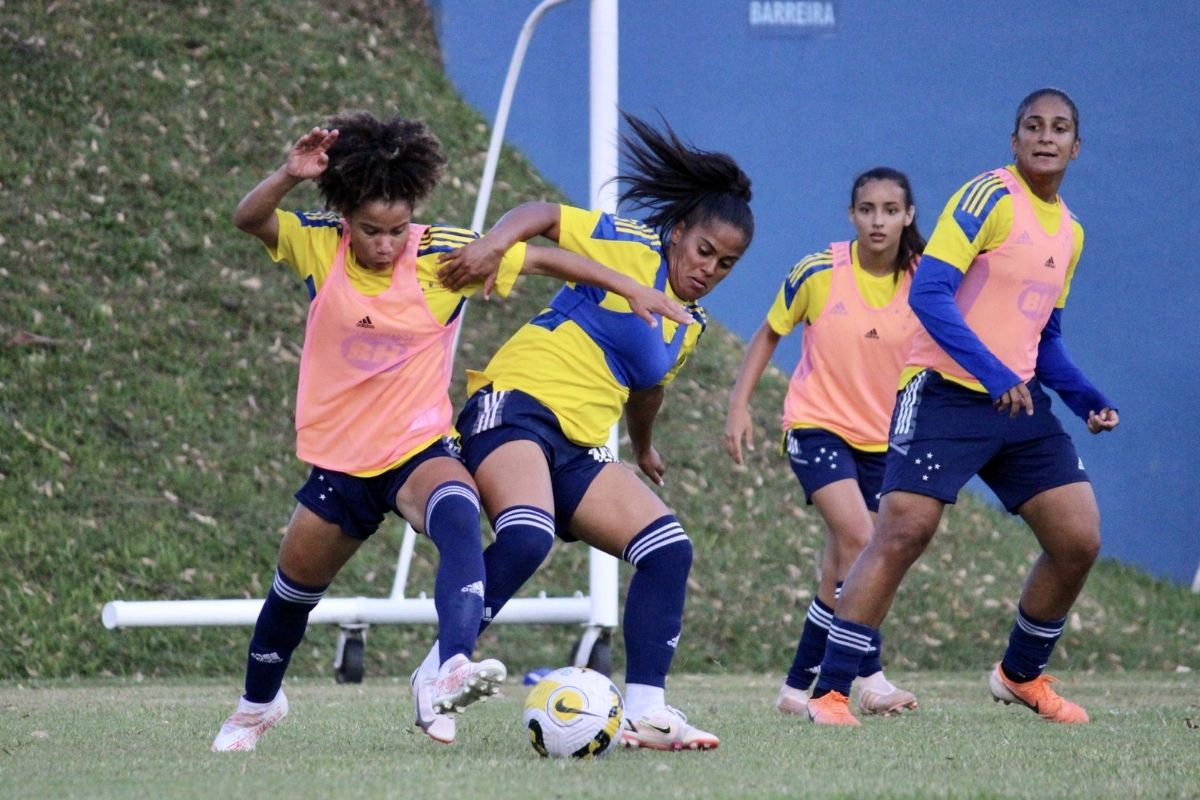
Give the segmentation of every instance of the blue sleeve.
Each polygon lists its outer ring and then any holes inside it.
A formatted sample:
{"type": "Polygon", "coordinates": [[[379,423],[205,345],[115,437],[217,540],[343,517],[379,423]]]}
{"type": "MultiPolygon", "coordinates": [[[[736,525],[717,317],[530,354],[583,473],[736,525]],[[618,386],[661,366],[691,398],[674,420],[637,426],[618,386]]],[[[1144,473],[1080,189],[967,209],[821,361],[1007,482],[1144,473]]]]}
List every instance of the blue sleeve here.
{"type": "Polygon", "coordinates": [[[998,400],[1010,388],[1022,382],[1020,378],[991,353],[966,323],[955,301],[955,294],[965,275],[955,266],[925,254],[920,261],[910,290],[909,301],[914,313],[935,342],[968,372],[983,384],[993,400],[998,400]]]}
{"type": "Polygon", "coordinates": [[[1086,377],[1070,357],[1065,348],[1061,333],[1061,308],[1055,308],[1041,334],[1036,365],[1036,377],[1046,386],[1054,390],[1075,414],[1086,421],[1090,412],[1116,407],[1086,377]]]}

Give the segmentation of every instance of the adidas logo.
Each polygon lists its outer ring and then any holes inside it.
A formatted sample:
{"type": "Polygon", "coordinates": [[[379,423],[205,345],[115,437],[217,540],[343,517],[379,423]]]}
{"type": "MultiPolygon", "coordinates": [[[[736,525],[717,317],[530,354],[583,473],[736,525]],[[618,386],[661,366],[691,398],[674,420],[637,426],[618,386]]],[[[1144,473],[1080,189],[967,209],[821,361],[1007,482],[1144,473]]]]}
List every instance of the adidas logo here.
{"type": "Polygon", "coordinates": [[[363,318],[356,323],[356,327],[370,329],[374,329],[374,326],[369,315],[363,318]]]}
{"type": "Polygon", "coordinates": [[[880,338],[875,328],[873,328],[865,334],[865,338],[878,340],[880,338]]]}
{"type": "Polygon", "coordinates": [[[482,599],[484,595],[484,586],[482,581],[476,581],[461,588],[460,592],[478,596],[482,599]]]}
{"type": "Polygon", "coordinates": [[[1017,244],[1032,244],[1032,238],[1029,233],[1028,230],[1024,230],[1021,234],[1016,241],[1017,244]]]}
{"type": "Polygon", "coordinates": [[[1051,256],[1044,262],[1044,267],[1054,269],[1056,265],[1053,257],[1051,256]]]}
{"type": "Polygon", "coordinates": [[[679,633],[677,635],[668,640],[667,644],[673,649],[677,647],[679,640],[679,633]]]}
{"type": "Polygon", "coordinates": [[[838,302],[831,310],[831,313],[838,315],[843,315],[847,314],[847,310],[842,302],[838,302]]]}
{"type": "Polygon", "coordinates": [[[282,663],[283,660],[277,652],[263,653],[255,653],[251,652],[249,656],[260,663],[269,664],[277,664],[282,663]]]}

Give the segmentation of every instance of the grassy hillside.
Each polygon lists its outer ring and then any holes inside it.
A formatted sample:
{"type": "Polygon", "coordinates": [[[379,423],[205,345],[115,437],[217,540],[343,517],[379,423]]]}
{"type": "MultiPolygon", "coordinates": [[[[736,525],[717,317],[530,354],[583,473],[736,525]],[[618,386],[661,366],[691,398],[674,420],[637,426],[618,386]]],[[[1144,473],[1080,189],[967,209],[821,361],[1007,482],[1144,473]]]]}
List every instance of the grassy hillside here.
{"type": "MultiPolygon", "coordinates": [[[[307,300],[302,287],[227,222],[239,196],[279,163],[290,141],[335,110],[356,107],[423,118],[436,129],[452,166],[422,218],[467,223],[488,140],[484,121],[460,100],[441,71],[428,13],[417,0],[337,3],[210,0],[204,4],[63,0],[45,4],[0,2],[0,113],[7,122],[0,143],[0,516],[0,607],[0,676],[240,674],[249,629],[136,629],[112,632],[100,627],[100,608],[106,600],[263,596],[280,536],[306,469],[293,458],[292,403],[307,300]]],[[[741,342],[715,324],[669,396],[657,438],[670,469],[664,494],[691,532],[698,554],[677,667],[691,671],[783,670],[812,592],[822,525],[815,513],[797,505],[794,480],[772,447],[763,442],[747,468],[733,469],[720,446],[724,399],[742,352],[741,342]]],[[[905,667],[984,667],[1000,654],[1033,542],[1021,526],[973,501],[949,511],[944,530],[901,591],[887,630],[893,663],[905,667]]],[[[1103,669],[1200,667],[1196,597],[1108,562],[1096,570],[1055,659],[1060,666],[1103,669]]],[[[477,365],[547,297],[553,286],[531,279],[508,304],[474,304],[469,308],[459,364],[477,365]]],[[[560,627],[505,627],[484,637],[483,648],[519,669],[564,661],[575,631],[560,627]]],[[[340,577],[330,594],[381,596],[390,588],[401,530],[398,524],[371,541],[340,577]]],[[[432,628],[373,628],[367,653],[369,674],[407,674],[432,628]]],[[[517,153],[504,154],[492,209],[556,195],[517,153]]],[[[529,589],[554,593],[584,588],[584,547],[559,547],[529,589]]],[[[292,667],[298,675],[328,672],[336,629],[313,628],[292,667]]],[[[760,430],[772,432],[786,380],[771,373],[757,396],[760,430]]],[[[422,542],[413,565],[413,586],[432,587],[434,549],[422,542]]],[[[292,197],[297,207],[315,207],[315,194],[306,189],[292,197]]],[[[751,253],[740,269],[760,269],[751,253]]]]}

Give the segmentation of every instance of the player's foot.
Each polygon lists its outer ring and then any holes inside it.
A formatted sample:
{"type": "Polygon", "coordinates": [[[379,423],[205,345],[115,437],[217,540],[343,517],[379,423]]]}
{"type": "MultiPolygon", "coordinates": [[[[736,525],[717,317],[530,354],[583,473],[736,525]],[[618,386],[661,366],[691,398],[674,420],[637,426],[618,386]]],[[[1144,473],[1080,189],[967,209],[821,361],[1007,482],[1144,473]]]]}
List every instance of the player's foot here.
{"type": "Polygon", "coordinates": [[[685,749],[702,750],[716,749],[719,745],[719,738],[688,723],[685,714],[666,704],[651,707],[636,720],[626,717],[621,734],[621,744],[626,747],[670,751],[676,751],[685,749]]]}
{"type": "Polygon", "coordinates": [[[810,721],[817,725],[857,726],[861,723],[854,717],[849,708],[849,698],[837,691],[830,691],[817,698],[810,698],[807,704],[807,715],[810,721]]]}
{"type": "Polygon", "coordinates": [[[877,672],[860,680],[859,705],[860,712],[867,715],[880,715],[887,716],[904,710],[917,708],[917,699],[912,693],[896,687],[886,680],[882,672],[877,672]]]}
{"type": "Polygon", "coordinates": [[[500,688],[507,675],[505,666],[499,660],[489,659],[472,663],[465,655],[459,654],[443,664],[434,686],[432,705],[434,711],[442,714],[463,710],[471,704],[495,694],[500,688]]]}
{"type": "Polygon", "coordinates": [[[255,709],[256,704],[239,703],[239,709],[227,718],[213,742],[211,748],[213,752],[254,751],[259,738],[287,715],[289,708],[288,701],[281,688],[273,700],[264,706],[255,709]]]}
{"type": "Polygon", "coordinates": [[[807,705],[809,701],[809,696],[807,691],[794,688],[785,683],[781,686],[775,702],[775,708],[783,714],[807,715],[807,705]]]}
{"type": "Polygon", "coordinates": [[[1056,693],[1050,684],[1059,682],[1055,678],[1044,674],[1028,682],[1018,683],[1009,680],[1004,674],[998,663],[990,675],[989,688],[994,701],[1006,704],[1017,703],[1031,709],[1046,721],[1068,724],[1081,724],[1089,722],[1088,714],[1082,707],[1063,698],[1056,693]]]}
{"type": "Polygon", "coordinates": [[[433,696],[436,677],[422,675],[419,669],[409,679],[415,707],[415,724],[434,741],[445,744],[453,744],[456,734],[456,721],[453,716],[438,713],[433,710],[433,696]]]}

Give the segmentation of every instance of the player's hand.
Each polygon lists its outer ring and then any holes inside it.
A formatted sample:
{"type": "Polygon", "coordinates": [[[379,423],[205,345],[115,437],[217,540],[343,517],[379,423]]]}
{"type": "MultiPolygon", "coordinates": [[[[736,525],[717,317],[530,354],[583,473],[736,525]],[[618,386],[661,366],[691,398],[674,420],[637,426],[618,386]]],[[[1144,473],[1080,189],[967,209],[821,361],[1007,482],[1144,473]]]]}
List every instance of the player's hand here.
{"type": "Polygon", "coordinates": [[[753,422],[748,409],[744,407],[731,407],[727,415],[724,434],[724,442],[726,450],[734,462],[739,465],[744,464],[742,448],[744,441],[746,450],[754,452],[753,422]]]}
{"type": "Polygon", "coordinates": [[[488,300],[497,278],[503,252],[497,252],[486,235],[454,250],[441,254],[438,259],[439,268],[437,272],[437,277],[444,287],[453,291],[458,291],[473,283],[482,282],[481,294],[484,300],[488,300]]]}
{"type": "Polygon", "coordinates": [[[338,138],[339,131],[314,127],[311,131],[300,138],[289,151],[286,166],[287,175],[300,180],[313,179],[324,172],[329,162],[328,150],[338,138]]]}
{"type": "Polygon", "coordinates": [[[637,455],[637,463],[640,470],[657,486],[664,486],[665,465],[656,449],[651,445],[646,451],[637,455]]]}
{"type": "Polygon", "coordinates": [[[637,283],[635,288],[631,288],[626,298],[630,305],[631,311],[649,324],[651,328],[656,328],[658,324],[654,315],[657,314],[672,320],[681,325],[689,325],[693,323],[694,319],[684,306],[671,299],[661,291],[637,283]]]}
{"type": "Polygon", "coordinates": [[[1019,383],[1009,388],[994,404],[999,413],[1007,413],[1010,418],[1016,417],[1023,409],[1030,417],[1034,412],[1034,404],[1028,388],[1025,384],[1019,383]]]}
{"type": "Polygon", "coordinates": [[[1113,430],[1119,423],[1119,417],[1118,413],[1115,409],[1105,408],[1098,412],[1094,411],[1090,411],[1088,416],[1087,423],[1088,430],[1093,434],[1097,434],[1107,431],[1113,430]]]}

